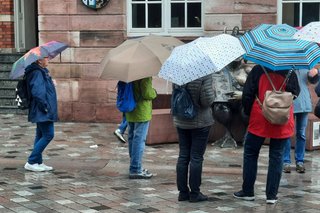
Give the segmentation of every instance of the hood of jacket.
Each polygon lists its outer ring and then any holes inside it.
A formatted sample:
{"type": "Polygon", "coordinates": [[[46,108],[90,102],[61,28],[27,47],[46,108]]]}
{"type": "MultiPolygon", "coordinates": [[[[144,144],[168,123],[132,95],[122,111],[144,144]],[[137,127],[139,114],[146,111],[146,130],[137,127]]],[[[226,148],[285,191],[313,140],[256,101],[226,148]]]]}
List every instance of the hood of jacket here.
{"type": "Polygon", "coordinates": [[[45,72],[48,72],[46,71],[47,69],[42,67],[35,62],[29,65],[25,68],[25,74],[27,74],[35,70],[41,70],[45,72]]]}

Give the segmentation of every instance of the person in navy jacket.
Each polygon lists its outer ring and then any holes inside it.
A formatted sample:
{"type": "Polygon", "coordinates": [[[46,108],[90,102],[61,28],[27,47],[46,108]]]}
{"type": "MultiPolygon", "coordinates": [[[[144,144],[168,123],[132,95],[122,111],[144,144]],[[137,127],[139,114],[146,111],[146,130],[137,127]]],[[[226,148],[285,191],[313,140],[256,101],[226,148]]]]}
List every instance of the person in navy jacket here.
{"type": "Polygon", "coordinates": [[[24,167],[26,170],[38,172],[45,171],[49,171],[53,169],[52,167],[48,166],[43,163],[42,154],[44,150],[52,140],[54,136],[54,122],[58,121],[57,102],[57,97],[56,92],[55,85],[51,77],[47,68],[49,62],[47,57],[40,59],[30,65],[26,67],[25,72],[31,95],[29,111],[28,116],[28,121],[36,124],[36,134],[34,142],[34,146],[33,150],[30,155],[27,162],[24,167]]]}

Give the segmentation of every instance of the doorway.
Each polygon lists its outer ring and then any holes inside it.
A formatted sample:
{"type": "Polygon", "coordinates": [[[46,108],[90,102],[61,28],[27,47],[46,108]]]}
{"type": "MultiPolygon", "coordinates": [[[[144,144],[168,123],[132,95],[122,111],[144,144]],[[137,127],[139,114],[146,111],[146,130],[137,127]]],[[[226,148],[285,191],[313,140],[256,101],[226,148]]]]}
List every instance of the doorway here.
{"type": "Polygon", "coordinates": [[[38,24],[37,17],[38,17],[37,12],[37,0],[27,0],[29,1],[21,0],[14,0],[14,18],[15,44],[15,48],[17,52],[25,52],[36,46],[37,46],[38,40],[37,33],[38,29],[37,22],[38,24]]]}

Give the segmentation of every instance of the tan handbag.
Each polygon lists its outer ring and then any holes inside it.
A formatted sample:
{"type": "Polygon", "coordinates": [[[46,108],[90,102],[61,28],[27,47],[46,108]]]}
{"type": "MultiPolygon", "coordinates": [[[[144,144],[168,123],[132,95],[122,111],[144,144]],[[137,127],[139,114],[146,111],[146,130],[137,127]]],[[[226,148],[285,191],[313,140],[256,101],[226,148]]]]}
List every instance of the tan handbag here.
{"type": "Polygon", "coordinates": [[[262,110],[262,113],[264,116],[270,123],[278,125],[283,125],[287,123],[290,117],[290,109],[293,102],[293,96],[291,92],[282,91],[282,89],[285,83],[286,83],[292,72],[292,70],[289,71],[279,90],[276,90],[274,85],[269,75],[265,69],[266,68],[262,67],[268,79],[272,86],[273,90],[267,90],[265,94],[264,100],[262,104],[258,97],[256,97],[257,100],[262,110]]]}

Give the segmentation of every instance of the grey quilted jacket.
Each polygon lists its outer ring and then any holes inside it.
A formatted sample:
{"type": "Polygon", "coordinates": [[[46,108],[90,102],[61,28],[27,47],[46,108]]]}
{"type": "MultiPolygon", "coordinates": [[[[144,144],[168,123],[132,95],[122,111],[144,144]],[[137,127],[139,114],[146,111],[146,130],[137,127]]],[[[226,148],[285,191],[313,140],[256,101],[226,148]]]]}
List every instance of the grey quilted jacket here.
{"type": "MultiPolygon", "coordinates": [[[[195,105],[198,107],[198,112],[197,116],[193,119],[182,119],[175,116],[173,117],[174,125],[182,129],[190,129],[201,128],[213,125],[214,122],[212,114],[211,106],[213,102],[215,97],[214,92],[212,85],[213,80],[212,78],[212,74],[206,76],[193,81],[187,84],[187,89],[191,96],[195,105]]],[[[173,89],[177,85],[173,84],[173,89]]]]}

